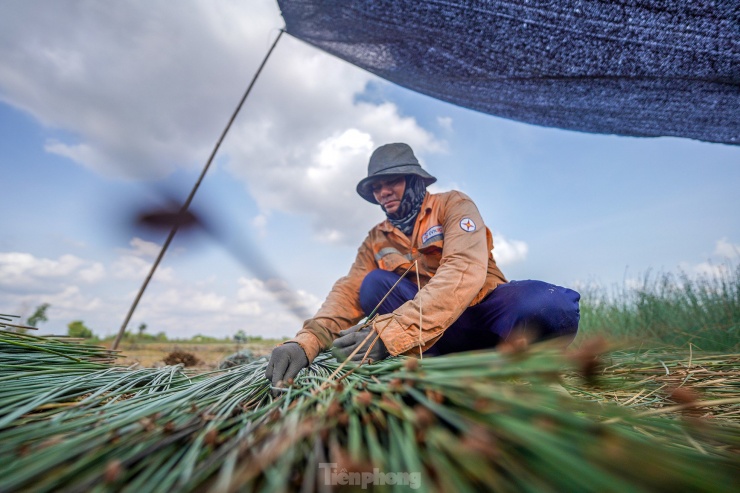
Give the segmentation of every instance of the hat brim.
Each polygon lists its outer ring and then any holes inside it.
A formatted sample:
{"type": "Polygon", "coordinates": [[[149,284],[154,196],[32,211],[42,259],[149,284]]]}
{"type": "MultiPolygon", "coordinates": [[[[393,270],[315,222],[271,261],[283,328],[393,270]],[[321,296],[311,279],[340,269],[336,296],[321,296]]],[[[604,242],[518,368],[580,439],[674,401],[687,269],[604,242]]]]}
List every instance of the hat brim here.
{"type": "Polygon", "coordinates": [[[363,179],[359,182],[356,188],[358,194],[367,201],[374,204],[378,204],[372,192],[372,183],[380,179],[387,179],[392,176],[403,176],[412,174],[421,177],[426,187],[438,181],[435,177],[426,172],[421,166],[409,164],[410,165],[403,165],[384,170],[363,179]]]}

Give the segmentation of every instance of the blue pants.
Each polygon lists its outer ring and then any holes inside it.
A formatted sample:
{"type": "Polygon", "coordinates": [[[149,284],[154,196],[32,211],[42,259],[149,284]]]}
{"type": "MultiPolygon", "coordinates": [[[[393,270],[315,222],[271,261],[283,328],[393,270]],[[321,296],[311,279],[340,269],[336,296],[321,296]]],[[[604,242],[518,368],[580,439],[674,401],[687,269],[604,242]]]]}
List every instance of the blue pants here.
{"type": "MultiPolygon", "coordinates": [[[[439,355],[470,350],[492,348],[509,336],[514,329],[523,330],[536,340],[564,337],[574,338],[578,328],[580,295],[576,291],[535,280],[511,281],[499,286],[479,303],[466,309],[461,315],[444,333],[437,343],[424,353],[431,355],[439,355]]],[[[370,313],[401,276],[394,273],[382,270],[373,270],[365,277],[360,289],[360,303],[366,315],[370,313]]],[[[402,279],[393,291],[379,307],[377,314],[390,313],[415,296],[419,288],[409,279],[402,279]]]]}

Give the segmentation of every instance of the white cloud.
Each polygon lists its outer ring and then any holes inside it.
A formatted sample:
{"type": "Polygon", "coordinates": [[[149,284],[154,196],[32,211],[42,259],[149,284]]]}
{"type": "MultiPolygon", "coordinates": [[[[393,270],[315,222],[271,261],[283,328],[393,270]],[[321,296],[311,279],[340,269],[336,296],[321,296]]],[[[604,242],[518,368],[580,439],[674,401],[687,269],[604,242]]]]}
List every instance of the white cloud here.
{"type": "MultiPolygon", "coordinates": [[[[274,0],[242,2],[215,0],[124,2],[101,6],[80,0],[46,3],[43,9],[26,1],[9,3],[0,17],[0,101],[27,112],[58,135],[45,142],[46,151],[69,159],[99,174],[130,179],[158,178],[178,169],[202,166],[235,105],[283,23],[274,0]]],[[[390,102],[370,103],[358,99],[370,81],[382,82],[370,74],[287,36],[282,38],[220,151],[218,165],[243,181],[260,209],[252,224],[261,232],[273,212],[303,215],[317,237],[326,242],[357,245],[378,217],[378,207],[365,203],[355,192],[356,183],[365,176],[371,149],[387,142],[409,142],[423,163],[426,156],[445,151],[445,143],[390,102]]],[[[284,304],[313,313],[321,301],[303,290],[289,297],[285,289],[242,278],[236,292],[223,292],[210,285],[187,286],[176,284],[174,268],[160,266],[134,319],[145,320],[153,331],[166,330],[173,336],[187,330],[224,335],[243,327],[250,334],[281,336],[295,333],[301,324],[284,304]]],[[[97,331],[115,330],[117,313],[122,317],[130,300],[111,297],[101,302],[85,283],[99,283],[109,274],[124,290],[135,290],[148,273],[160,246],[135,237],[107,266],[69,255],[50,260],[22,256],[0,263],[0,283],[36,281],[26,289],[56,296],[53,303],[70,305],[66,315],[80,317],[86,313],[74,315],[73,299],[82,310],[97,305],[99,313],[90,325],[97,331]]],[[[451,121],[441,118],[437,129],[448,127],[451,121]]]]}
{"type": "Polygon", "coordinates": [[[33,307],[48,303],[50,307],[47,312],[47,317],[67,320],[63,325],[58,324],[53,332],[59,334],[66,333],[66,324],[73,319],[81,318],[81,313],[91,314],[102,306],[102,299],[93,291],[98,287],[97,283],[105,277],[105,269],[100,263],[87,261],[71,255],[63,255],[56,259],[39,258],[27,253],[10,252],[12,253],[0,253],[0,292],[3,292],[0,311],[17,315],[24,318],[30,314],[33,307]]]}
{"type": "Polygon", "coordinates": [[[105,270],[101,263],[86,261],[73,255],[65,254],[56,259],[38,258],[31,254],[20,252],[0,253],[0,286],[9,289],[23,289],[30,288],[43,289],[46,283],[57,280],[74,281],[80,280],[89,283],[93,283],[102,279],[105,274],[105,270]]]}
{"type": "Polygon", "coordinates": [[[204,161],[259,59],[265,52],[271,29],[281,25],[276,2],[263,1],[240,5],[234,2],[195,1],[174,5],[167,1],[91,6],[87,1],[71,1],[46,3],[42,9],[23,1],[6,5],[0,23],[0,97],[9,104],[27,111],[49,127],[65,130],[76,137],[48,141],[46,150],[66,156],[89,168],[107,175],[146,177],[159,177],[177,167],[199,165],[204,161]]]}
{"type": "Polygon", "coordinates": [[[710,262],[702,262],[689,267],[685,264],[681,264],[684,271],[701,277],[716,278],[722,277],[726,275],[730,272],[726,264],[717,264],[710,262]]]}
{"type": "MultiPolygon", "coordinates": [[[[321,300],[305,291],[291,291],[282,283],[243,277],[236,279],[236,289],[230,291],[221,287],[228,284],[228,278],[192,283],[155,282],[150,285],[131,322],[130,328],[146,322],[153,332],[165,331],[170,337],[189,337],[199,333],[221,337],[231,335],[241,328],[251,335],[260,335],[267,338],[277,338],[295,335],[303,321],[291,312],[290,307],[301,309],[312,314],[318,309],[321,300]]],[[[112,264],[111,270],[116,278],[134,281],[126,284],[132,290],[125,297],[106,297],[99,286],[84,281],[98,280],[106,273],[101,264],[69,255],[54,259],[39,259],[30,254],[14,253],[0,253],[0,290],[5,291],[2,311],[27,317],[34,306],[44,303],[51,305],[48,311],[49,322],[42,325],[42,333],[66,334],[66,325],[73,320],[83,320],[98,335],[114,335],[128,308],[136,289],[148,271],[151,263],[124,250],[112,264]]],[[[173,268],[168,268],[157,272],[157,278],[164,272],[166,281],[176,279],[173,268]]],[[[134,241],[130,243],[141,251],[146,251],[147,242],[134,241]]]]}
{"type": "Polygon", "coordinates": [[[740,244],[733,244],[729,242],[726,238],[721,238],[723,239],[718,240],[715,247],[714,255],[722,259],[731,260],[738,259],[740,256],[740,244]]]}
{"type": "Polygon", "coordinates": [[[459,191],[465,193],[464,188],[460,186],[456,181],[441,183],[438,181],[428,187],[429,193],[441,193],[454,190],[459,191]]]}
{"type": "Polygon", "coordinates": [[[526,242],[519,240],[511,240],[498,233],[494,235],[494,247],[493,251],[494,257],[498,265],[503,266],[512,264],[526,259],[528,252],[528,246],[526,242]]]}
{"type": "Polygon", "coordinates": [[[251,224],[254,229],[259,237],[265,237],[269,223],[269,216],[266,214],[259,214],[252,219],[251,224]]]}
{"type": "Polygon", "coordinates": [[[297,308],[309,313],[308,317],[317,311],[322,300],[303,290],[292,291],[287,285],[280,281],[273,280],[265,282],[258,279],[241,277],[238,281],[239,287],[237,294],[237,303],[247,306],[259,305],[258,313],[262,312],[263,308],[273,305],[273,309],[285,310],[285,306],[297,308]]]}
{"type": "Polygon", "coordinates": [[[444,130],[449,132],[453,130],[453,121],[451,117],[445,117],[439,116],[436,120],[438,125],[444,130]]]}
{"type": "MultiPolygon", "coordinates": [[[[362,103],[338,105],[334,98],[339,90],[346,95],[338,99],[350,99],[357,89],[337,88],[330,94],[305,94],[300,98],[316,101],[316,108],[303,115],[293,115],[294,119],[306,119],[303,123],[291,121],[291,125],[303,126],[300,132],[289,129],[262,135],[257,139],[249,137],[259,131],[240,128],[239,138],[232,139],[230,170],[250,184],[250,190],[261,208],[308,216],[311,225],[318,239],[331,243],[357,244],[375,221],[377,213],[356,194],[355,189],[358,182],[366,176],[367,161],[372,150],[379,145],[394,141],[408,142],[422,160],[425,153],[442,151],[445,147],[428,132],[419,127],[413,119],[401,116],[395,106],[390,104],[370,105],[362,103]],[[312,111],[331,116],[317,120],[312,111]],[[289,144],[280,135],[295,135],[289,144]],[[260,166],[249,165],[259,161],[260,166]]],[[[270,126],[267,121],[259,122],[260,116],[256,116],[251,124],[262,129],[270,126]]],[[[269,121],[270,124],[288,125],[288,122],[269,121]]],[[[270,112],[266,107],[263,118],[269,118],[270,112]]],[[[341,65],[334,70],[347,70],[341,65]]],[[[307,53],[303,56],[324,56],[307,53]]],[[[300,92],[300,86],[291,92],[300,92]]],[[[325,62],[338,63],[334,59],[325,62]]]]}
{"type": "Polygon", "coordinates": [[[716,242],[714,251],[712,256],[705,261],[696,264],[682,263],[680,267],[685,272],[699,276],[710,277],[724,277],[730,273],[730,264],[736,263],[740,256],[740,245],[733,244],[724,237],[716,242]]]}
{"type": "Polygon", "coordinates": [[[94,283],[102,280],[105,276],[105,269],[102,264],[96,262],[89,266],[84,268],[79,271],[79,278],[84,281],[88,283],[94,283]]]}
{"type": "MultiPolygon", "coordinates": [[[[143,281],[147,276],[156,257],[161,249],[161,245],[134,237],[129,243],[132,248],[118,250],[119,256],[111,263],[111,272],[114,277],[118,279],[136,280],[143,281]]],[[[154,279],[161,282],[170,282],[174,280],[173,270],[169,267],[165,267],[159,265],[154,275],[154,279]]]]}
{"type": "Polygon", "coordinates": [[[132,248],[128,250],[122,249],[120,252],[127,255],[132,255],[138,257],[148,257],[153,259],[157,257],[161,249],[161,245],[156,243],[147,241],[137,237],[133,237],[129,244],[132,248]]]}
{"type": "Polygon", "coordinates": [[[92,312],[98,310],[101,306],[101,300],[97,297],[83,293],[78,286],[65,286],[62,290],[44,298],[45,302],[49,303],[55,311],[61,310],[65,313],[75,313],[80,311],[85,312],[92,312]]]}
{"type": "MultiPolygon", "coordinates": [[[[268,338],[276,338],[292,336],[300,329],[303,320],[297,319],[279,298],[286,295],[279,285],[274,286],[254,278],[240,277],[237,281],[237,289],[233,292],[218,293],[206,287],[196,288],[191,286],[181,285],[153,287],[152,291],[148,293],[146,303],[142,303],[130,325],[133,328],[144,320],[155,332],[164,331],[171,337],[190,337],[197,334],[211,335],[221,337],[230,335],[241,329],[245,330],[249,335],[258,335],[268,338]]],[[[320,302],[317,298],[303,291],[298,291],[289,295],[289,301],[296,303],[313,313],[317,310],[320,302]]]]}
{"type": "Polygon", "coordinates": [[[213,313],[221,311],[226,307],[227,301],[226,297],[212,292],[201,291],[186,287],[171,287],[150,297],[149,304],[161,313],[170,314],[174,311],[176,311],[183,315],[194,314],[213,313]]]}
{"type": "MultiPolygon", "coordinates": [[[[126,2],[104,7],[80,1],[51,2],[42,9],[27,2],[14,2],[0,21],[0,99],[31,114],[45,124],[73,136],[48,141],[45,148],[105,175],[136,177],[161,177],[177,167],[201,166],[244,89],[283,24],[275,0],[242,2],[194,0],[176,5],[164,0],[141,3],[126,2]]],[[[378,145],[399,140],[410,143],[419,156],[444,150],[445,145],[412,118],[400,114],[395,104],[361,102],[357,97],[375,76],[287,36],[283,36],[220,152],[227,169],[244,181],[264,213],[274,210],[305,215],[317,236],[328,242],[357,243],[372,223],[370,208],[354,193],[356,182],[364,176],[370,151],[378,145]]]]}

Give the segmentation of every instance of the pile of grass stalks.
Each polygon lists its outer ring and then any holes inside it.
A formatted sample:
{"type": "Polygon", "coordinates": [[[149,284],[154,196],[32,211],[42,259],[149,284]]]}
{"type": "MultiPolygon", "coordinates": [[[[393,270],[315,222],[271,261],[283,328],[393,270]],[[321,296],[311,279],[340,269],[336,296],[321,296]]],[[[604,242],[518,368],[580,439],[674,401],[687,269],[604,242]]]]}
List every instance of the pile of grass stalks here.
{"type": "Polygon", "coordinates": [[[589,400],[608,403],[616,403],[644,415],[660,415],[675,418],[698,418],[715,421],[730,422],[740,426],[740,354],[721,354],[696,351],[691,346],[688,351],[664,348],[657,348],[638,350],[614,350],[602,356],[591,370],[586,382],[575,372],[565,376],[564,385],[571,394],[589,400]]]}
{"type": "Polygon", "coordinates": [[[59,368],[66,365],[76,369],[85,367],[90,368],[100,368],[115,361],[118,352],[107,349],[97,345],[85,344],[81,340],[60,336],[37,336],[24,333],[30,329],[34,330],[37,328],[9,323],[13,316],[0,314],[0,371],[20,371],[46,368],[48,366],[59,368]],[[20,328],[23,332],[18,332],[20,328]]]}
{"type": "Polygon", "coordinates": [[[740,351],[740,264],[718,266],[716,275],[689,276],[685,273],[646,274],[638,285],[617,287],[610,290],[599,288],[582,289],[581,314],[578,343],[595,335],[601,335],[614,339],[649,342],[663,345],[688,348],[689,343],[705,351],[740,351]]]}
{"type": "MultiPolygon", "coordinates": [[[[417,487],[422,491],[590,491],[607,492],[688,491],[735,492],[740,444],[740,430],[735,424],[639,415],[622,406],[573,397],[559,386],[563,373],[591,375],[596,355],[585,350],[568,355],[551,346],[541,345],[505,354],[498,352],[467,353],[419,360],[398,357],[359,367],[342,366],[324,353],[275,400],[264,374],[266,358],[223,371],[187,375],[180,366],[155,369],[125,368],[85,361],[49,360],[41,347],[32,348],[16,363],[0,365],[0,476],[1,491],[134,491],[138,493],[164,491],[328,491],[348,484],[375,483],[374,491],[405,491],[417,487]],[[42,360],[29,366],[35,354],[42,360]]],[[[15,349],[9,335],[0,341],[0,357],[15,349]]]]}

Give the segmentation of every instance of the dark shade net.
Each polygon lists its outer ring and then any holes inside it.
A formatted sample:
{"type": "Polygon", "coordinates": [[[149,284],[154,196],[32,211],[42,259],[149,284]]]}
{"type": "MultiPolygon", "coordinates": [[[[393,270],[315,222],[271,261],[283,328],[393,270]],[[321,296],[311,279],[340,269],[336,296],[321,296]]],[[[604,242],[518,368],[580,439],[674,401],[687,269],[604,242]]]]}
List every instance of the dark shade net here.
{"type": "Polygon", "coordinates": [[[448,102],[498,116],[539,125],[590,132],[640,136],[675,136],[740,145],[740,0],[627,0],[615,1],[539,0],[495,1],[345,0],[278,0],[289,34],[395,83],[448,102]]]}

